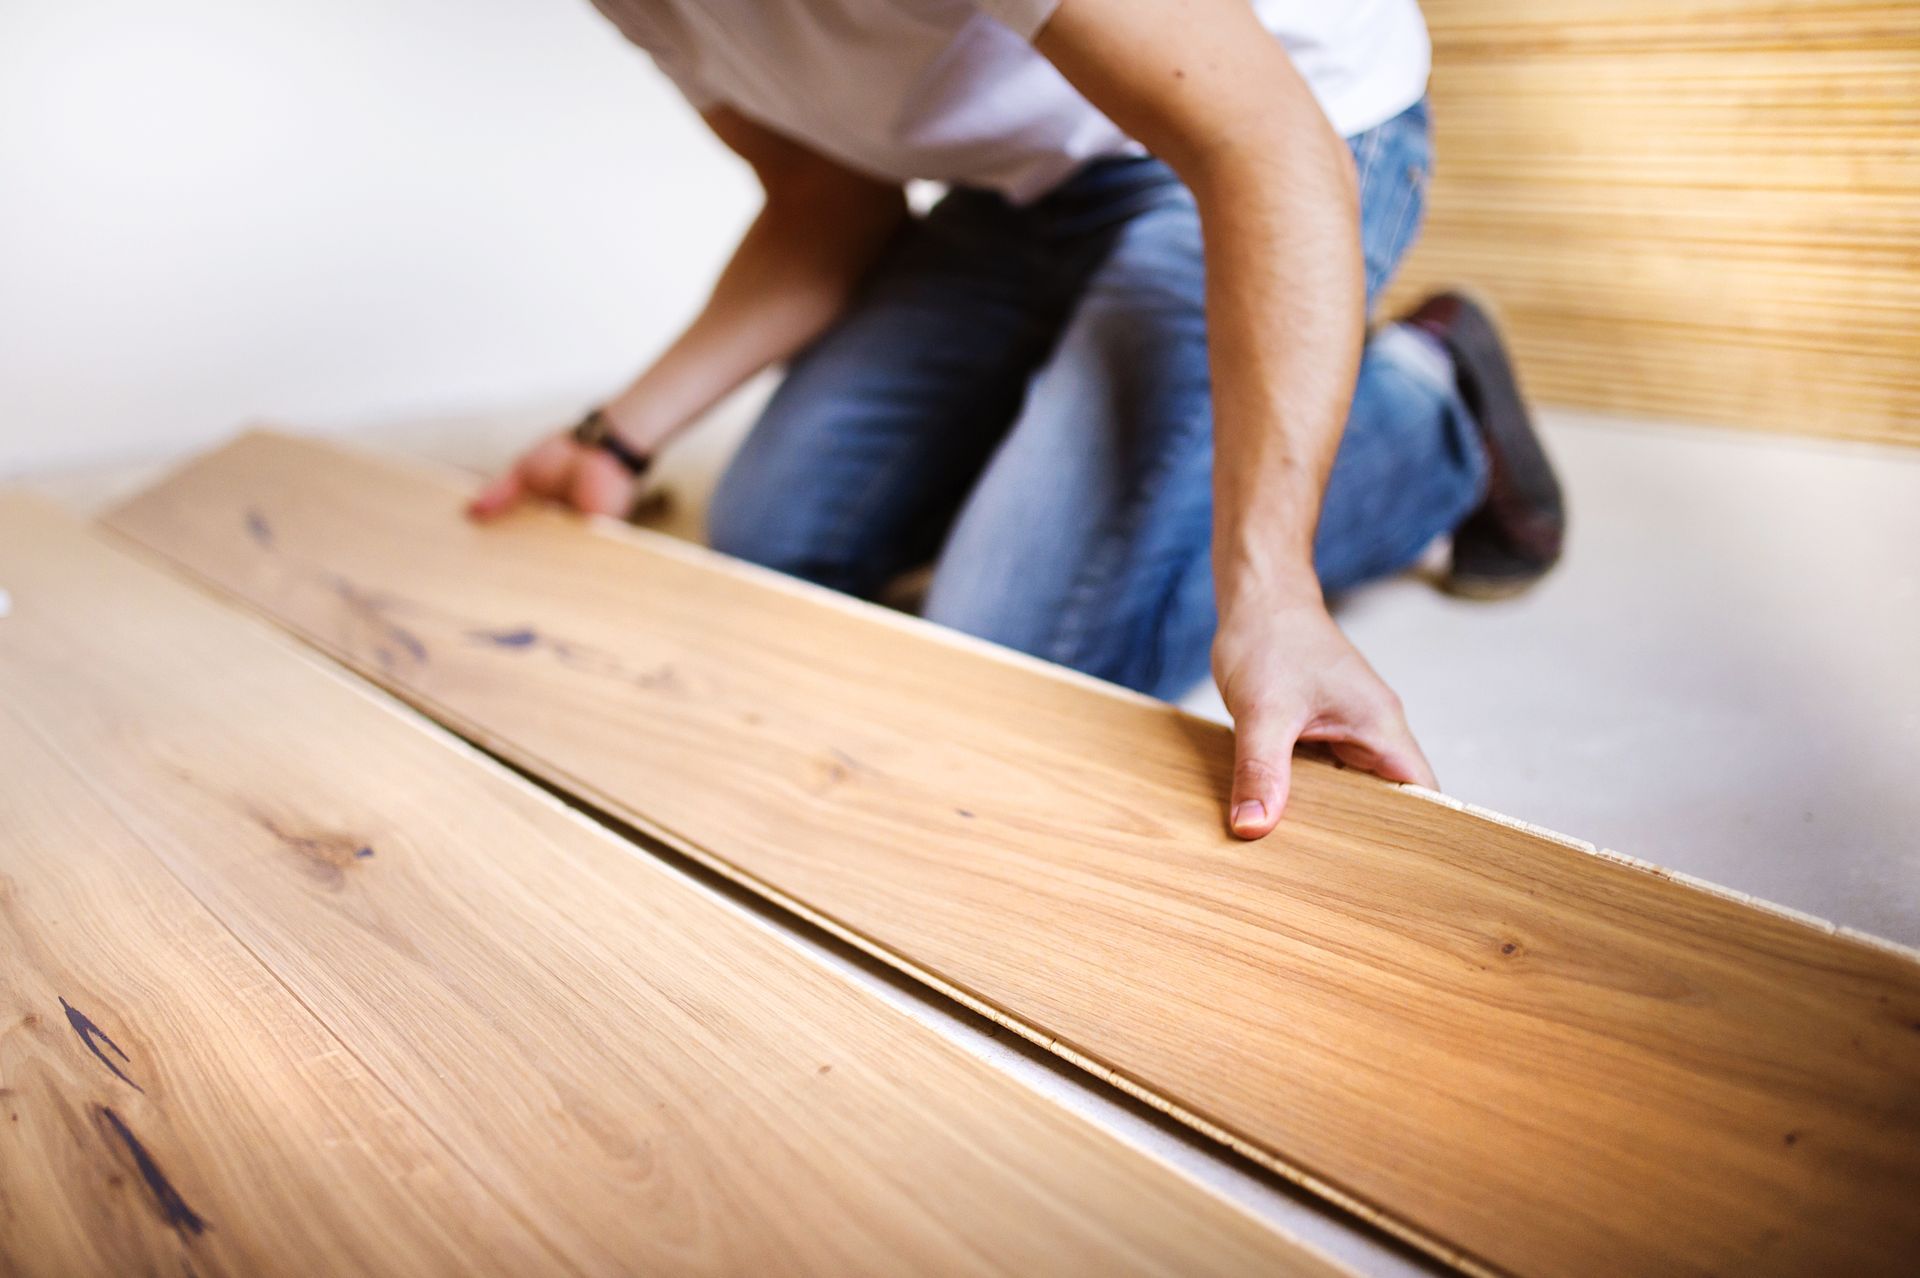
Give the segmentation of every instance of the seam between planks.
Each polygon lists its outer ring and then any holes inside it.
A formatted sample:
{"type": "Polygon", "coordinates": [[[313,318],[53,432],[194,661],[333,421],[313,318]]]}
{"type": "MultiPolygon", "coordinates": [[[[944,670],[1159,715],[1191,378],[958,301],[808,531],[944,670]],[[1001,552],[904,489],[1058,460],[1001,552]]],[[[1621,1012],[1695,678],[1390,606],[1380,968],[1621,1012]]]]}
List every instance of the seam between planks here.
{"type": "MultiPolygon", "coordinates": [[[[651,860],[694,886],[699,885],[646,845],[622,834],[611,822],[621,822],[795,918],[826,933],[934,992],[1068,1061],[1077,1068],[1214,1139],[1238,1149],[1241,1143],[1198,1118],[1192,1119],[1103,1065],[992,1007],[988,1003],[882,947],[753,876],[703,852],[693,844],[608,801],[591,801],[599,792],[578,782],[556,787],[580,798],[582,807],[569,804],[517,771],[535,772],[534,758],[507,747],[484,744],[487,734],[471,727],[461,729],[458,715],[436,713],[424,699],[419,703],[387,690],[339,659],[321,652],[307,657],[335,678],[382,702],[386,709],[443,736],[447,744],[477,762],[497,770],[569,820],[599,835],[616,840],[625,854],[651,860]]],[[[1162,1168],[1340,1270],[1360,1278],[1357,1271],[1293,1233],[1260,1218],[1182,1168],[1128,1142],[1120,1142],[1162,1168]]],[[[747,909],[721,894],[708,892],[709,897],[776,936],[811,963],[885,1006],[884,1002],[747,909]]],[[[1466,1272],[1501,1278],[1501,1272],[1472,1264],[1460,1264],[1466,1272]]],[[[1306,1185],[1290,1174],[1273,1167],[1291,1183],[1306,1185]]],[[[1374,1225],[1371,1215],[1357,1210],[1353,1214],[1374,1225]]],[[[1334,1195],[1313,1189],[1315,1195],[1332,1201],[1334,1195]]],[[[1079,1122],[1091,1121],[1067,1110],[1079,1122]]],[[[1390,1229],[1402,1241],[1414,1241],[1390,1229]]]]}

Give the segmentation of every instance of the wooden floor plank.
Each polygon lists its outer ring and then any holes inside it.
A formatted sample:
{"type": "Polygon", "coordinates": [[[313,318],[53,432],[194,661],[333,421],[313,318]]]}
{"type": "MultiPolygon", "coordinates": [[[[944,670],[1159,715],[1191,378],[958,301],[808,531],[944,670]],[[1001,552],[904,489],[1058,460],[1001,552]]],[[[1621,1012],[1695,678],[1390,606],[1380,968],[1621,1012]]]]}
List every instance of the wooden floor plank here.
{"type": "Polygon", "coordinates": [[[483,531],[459,519],[463,481],[306,442],[254,435],[190,467],[112,515],[111,524],[252,603],[488,746],[687,850],[1267,1162],[1460,1263],[1528,1272],[1908,1272],[1920,1238],[1920,964],[1899,954],[1329,767],[1303,763],[1279,834],[1249,846],[1220,828],[1229,735],[1163,707],[941,638],[925,628],[630,530],[530,512],[483,531]]]}
{"type": "Polygon", "coordinates": [[[483,1188],[172,876],[11,711],[0,704],[0,1042],[0,1273],[61,1275],[155,1272],[242,1275],[302,1269],[346,1274],[525,1273],[562,1268],[533,1231],[483,1188]]]}
{"type": "MultiPolygon", "coordinates": [[[[256,958],[254,976],[188,972],[162,999],[150,986],[169,975],[106,963],[85,978],[31,964],[31,1004],[68,990],[128,1054],[91,1062],[68,1047],[60,1073],[10,1102],[32,1111],[37,1153],[75,1126],[90,1094],[105,1090],[212,1227],[193,1239],[129,1233],[115,1245],[162,1267],[180,1242],[197,1265],[207,1242],[242,1238],[214,1159],[191,1145],[220,1114],[156,1115],[152,1106],[233,1086],[248,1039],[232,1037],[223,1052],[162,1048],[223,1005],[222,980],[250,990],[270,971],[352,1055],[334,1069],[364,1068],[484,1186],[533,1225],[570,1267],[593,1273],[1331,1273],[1333,1267],[1167,1168],[1070,1115],[818,963],[775,933],[272,632],[33,505],[0,502],[0,573],[14,606],[0,626],[0,705],[31,728],[198,902],[125,902],[79,891],[66,914],[20,874],[49,870],[46,843],[7,863],[7,906],[39,955],[47,928],[78,942],[165,911],[203,932],[214,919],[256,958]],[[105,1064],[118,1064],[153,1095],[120,1099],[105,1064]]],[[[279,1243],[305,1232],[338,1236],[340,1249],[380,1243],[376,1212],[363,1237],[345,1215],[367,1193],[424,1182],[385,1210],[420,1204],[435,1171],[392,1154],[395,1138],[342,1122],[342,1153],[377,1163],[360,1186],[262,1177],[252,1204],[280,1221],[279,1243]]],[[[0,1171],[10,1225],[59,1234],[66,1169],[35,1155],[0,1171]]],[[[114,877],[89,846],[67,847],[78,875],[114,877]]],[[[492,1267],[523,1273],[553,1270],[502,1245],[492,1267]]],[[[67,795],[12,798],[46,826],[67,795]]],[[[163,934],[153,948],[177,962],[205,945],[163,934]]],[[[410,1273],[474,1269],[422,1256],[410,1273]]],[[[55,1032],[44,1009],[28,1042],[55,1032]]]]}

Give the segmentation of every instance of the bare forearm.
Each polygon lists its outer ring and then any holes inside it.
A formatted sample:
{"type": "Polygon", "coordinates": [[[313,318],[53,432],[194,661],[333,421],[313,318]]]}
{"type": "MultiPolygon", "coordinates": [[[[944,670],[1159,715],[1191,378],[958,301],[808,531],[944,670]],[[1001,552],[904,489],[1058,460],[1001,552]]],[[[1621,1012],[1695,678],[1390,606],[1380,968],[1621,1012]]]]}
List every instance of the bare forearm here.
{"type": "Polygon", "coordinates": [[[1214,579],[1220,620],[1212,654],[1216,679],[1235,724],[1236,756],[1228,823],[1243,838],[1271,832],[1286,804],[1293,746],[1299,740],[1325,741],[1344,762],[1398,780],[1435,784],[1394,695],[1346,640],[1325,609],[1313,569],[1312,546],[1322,498],[1349,406],[1363,338],[1365,291],[1352,158],[1281,46],[1262,30],[1244,0],[1063,0],[1035,43],[1085,95],[1176,170],[1198,200],[1207,264],[1207,324],[1214,404],[1214,579]]]}
{"type": "Polygon", "coordinates": [[[1198,202],[1205,242],[1208,324],[1216,444],[1215,571],[1223,617],[1244,593],[1312,589],[1311,546],[1321,496],[1351,394],[1364,324],[1364,286],[1352,159],[1281,47],[1259,27],[1244,2],[1212,0],[1179,9],[1152,0],[1069,0],[1035,42],[1092,99],[1178,172],[1198,202]]]}
{"type": "MultiPolygon", "coordinates": [[[[601,407],[621,442],[644,455],[655,451],[667,438],[756,371],[795,352],[832,322],[907,215],[902,191],[839,165],[729,108],[719,107],[702,116],[719,139],[752,167],[766,197],[765,205],[734,253],[701,312],[675,342],[622,393],[601,407]]],[[[564,502],[579,511],[615,516],[629,511],[640,488],[635,466],[611,449],[564,429],[542,439],[476,495],[468,511],[481,522],[499,518],[529,498],[564,502]]]]}
{"type": "Polygon", "coordinates": [[[1215,447],[1214,568],[1222,620],[1231,618],[1244,601],[1258,609],[1296,598],[1318,597],[1311,549],[1322,497],[1349,405],[1364,334],[1365,293],[1352,165],[1344,143],[1316,116],[1308,128],[1294,130],[1285,146],[1261,147],[1252,140],[1199,158],[1184,175],[1197,197],[1207,241],[1209,354],[1214,392],[1215,447]]]}
{"type": "Polygon", "coordinates": [[[624,436],[636,447],[648,452],[756,372],[795,353],[830,325],[906,215],[902,193],[874,186],[827,187],[817,184],[772,194],[739,245],[696,319],[630,386],[606,406],[624,436]]]}

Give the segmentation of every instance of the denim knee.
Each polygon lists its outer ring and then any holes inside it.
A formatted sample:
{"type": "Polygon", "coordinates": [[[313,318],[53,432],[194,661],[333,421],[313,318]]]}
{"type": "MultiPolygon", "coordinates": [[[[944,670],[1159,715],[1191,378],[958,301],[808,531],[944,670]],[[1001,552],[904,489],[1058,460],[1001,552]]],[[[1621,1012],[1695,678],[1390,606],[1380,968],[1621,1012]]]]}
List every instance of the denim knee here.
{"type": "Polygon", "coordinates": [[[739,459],[726,469],[711,499],[706,519],[708,545],[725,554],[783,572],[798,573],[801,558],[798,542],[789,528],[782,528],[775,503],[765,499],[751,479],[740,474],[739,459]]]}

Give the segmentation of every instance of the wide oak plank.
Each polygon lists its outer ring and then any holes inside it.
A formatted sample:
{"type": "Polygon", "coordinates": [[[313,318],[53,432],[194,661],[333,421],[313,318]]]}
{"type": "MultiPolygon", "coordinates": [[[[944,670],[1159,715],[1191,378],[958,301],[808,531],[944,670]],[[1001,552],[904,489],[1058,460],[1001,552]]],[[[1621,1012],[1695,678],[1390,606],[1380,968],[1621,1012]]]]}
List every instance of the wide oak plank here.
{"type": "Polygon", "coordinates": [[[1327,766],[1301,762],[1286,823],[1259,845],[1232,840],[1219,818],[1231,743],[1225,729],[654,536],[534,510],[484,530],[460,519],[463,480],[312,443],[258,434],[190,466],[112,515],[111,525],[201,573],[466,733],[1258,1158],[1461,1264],[1533,1272],[1910,1272],[1920,1228],[1920,964],[1900,954],[1327,766]]]}
{"type": "MultiPolygon", "coordinates": [[[[348,1274],[525,1273],[564,1269],[531,1228],[491,1194],[220,924],[4,703],[0,703],[0,1025],[0,1273],[62,1275],[153,1272],[244,1275],[298,1271],[348,1274]]],[[[13,654],[0,628],[0,664],[13,654]]]]}
{"type": "MultiPolygon", "coordinates": [[[[1327,1273],[1332,1266],[1181,1176],[1042,1098],[823,966],[774,932],[271,631],[34,506],[0,503],[0,576],[12,594],[13,614],[0,623],[0,705],[22,720],[157,857],[195,900],[262,964],[473,1177],[539,1231],[558,1259],[496,1258],[497,1267],[524,1273],[567,1267],[594,1273],[1327,1273]]],[[[134,1016],[141,990],[105,975],[70,985],[126,1049],[143,1085],[155,1077],[134,1016]]],[[[315,1184],[315,1202],[281,1202],[280,1213],[351,1242],[356,1185],[315,1184]]],[[[202,1015],[218,1015],[220,994],[187,984],[175,994],[202,1015]]],[[[117,918],[102,901],[80,902],[80,924],[110,930],[117,918]]],[[[374,1184],[417,1174],[395,1158],[373,1172],[374,1184]]],[[[25,894],[16,904],[33,926],[52,926],[25,894]]],[[[50,1170],[28,1162],[17,1174],[34,1184],[50,1170]]],[[[340,1140],[380,1141],[348,1124],[340,1140]]]]}

